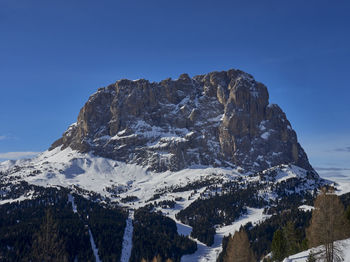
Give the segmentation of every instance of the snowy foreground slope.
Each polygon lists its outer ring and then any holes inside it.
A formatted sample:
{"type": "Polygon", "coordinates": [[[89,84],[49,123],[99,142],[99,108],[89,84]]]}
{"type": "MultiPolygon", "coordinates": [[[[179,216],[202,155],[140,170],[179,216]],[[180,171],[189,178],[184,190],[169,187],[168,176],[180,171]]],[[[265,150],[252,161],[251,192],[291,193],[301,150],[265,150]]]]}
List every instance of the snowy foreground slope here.
{"type": "MultiPolygon", "coordinates": [[[[283,262],[306,262],[307,260],[307,258],[311,250],[315,255],[318,252],[319,248],[313,248],[288,257],[283,260],[283,262]]],[[[342,260],[346,262],[350,261],[350,239],[346,239],[346,240],[337,241],[336,244],[337,245],[339,246],[342,251],[343,259],[345,260],[342,260]]],[[[317,259],[317,254],[316,257],[317,259]]]]}
{"type": "MultiPolygon", "coordinates": [[[[245,186],[246,184],[260,182],[265,186],[257,194],[268,202],[274,200],[279,197],[273,189],[280,185],[293,185],[293,192],[286,188],[286,194],[310,191],[325,182],[316,175],[294,165],[281,165],[256,174],[240,174],[240,168],[217,168],[209,166],[194,166],[176,172],[168,171],[159,173],[147,170],[147,168],[133,164],[129,164],[89,154],[82,154],[69,148],[63,150],[57,148],[51,151],[47,151],[30,160],[8,161],[0,163],[0,172],[3,172],[2,182],[7,181],[14,184],[24,181],[33,184],[46,187],[51,186],[60,186],[71,189],[74,193],[78,189],[99,193],[103,197],[107,197],[125,207],[133,210],[148,204],[155,199],[159,201],[180,199],[172,209],[161,205],[155,208],[177,222],[178,233],[189,236],[193,228],[178,221],[175,216],[179,211],[187,207],[196,199],[209,197],[214,193],[209,185],[215,185],[215,194],[223,193],[221,186],[226,182],[235,181],[245,186]],[[194,189],[185,187],[195,183],[202,185],[194,189]],[[177,191],[173,189],[182,188],[182,190],[177,191]]],[[[263,214],[263,209],[247,207],[247,214],[243,215],[231,225],[217,226],[213,245],[209,247],[195,239],[198,245],[198,249],[194,254],[182,256],[182,261],[215,261],[222,249],[221,244],[223,237],[233,233],[248,222],[255,224],[269,217],[269,215],[263,214]]],[[[123,248],[123,258],[129,257],[131,247],[132,225],[129,220],[123,248]]],[[[15,199],[1,199],[0,204],[32,198],[31,192],[27,192],[15,199]]]]}

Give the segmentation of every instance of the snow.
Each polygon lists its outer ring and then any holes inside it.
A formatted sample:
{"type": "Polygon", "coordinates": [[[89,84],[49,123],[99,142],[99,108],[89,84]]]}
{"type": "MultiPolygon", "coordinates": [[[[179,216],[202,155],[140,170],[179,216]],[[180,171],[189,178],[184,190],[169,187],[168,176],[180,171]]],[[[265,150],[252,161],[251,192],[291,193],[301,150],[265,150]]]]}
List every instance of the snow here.
{"type": "Polygon", "coordinates": [[[120,131],[116,134],[118,134],[120,136],[126,133],[127,129],[124,129],[120,131]]]}
{"type": "Polygon", "coordinates": [[[20,202],[26,200],[33,199],[33,195],[34,191],[31,191],[27,193],[26,194],[14,199],[10,199],[0,200],[0,205],[6,204],[9,203],[20,202]]]}
{"type": "Polygon", "coordinates": [[[190,131],[186,128],[170,128],[170,130],[165,130],[167,129],[157,126],[152,126],[146,122],[142,120],[138,120],[133,126],[132,128],[135,130],[135,134],[138,135],[148,138],[172,137],[175,137],[179,135],[185,136],[190,131]]]}
{"type": "MultiPolygon", "coordinates": [[[[307,258],[311,250],[314,254],[315,254],[319,252],[319,247],[316,248],[310,249],[299,253],[297,254],[292,255],[282,261],[285,262],[306,262],[307,260],[307,258]]],[[[336,241],[336,243],[342,251],[343,258],[345,262],[350,261],[350,238],[345,240],[336,241]]]]}
{"type": "Polygon", "coordinates": [[[97,262],[101,262],[101,261],[98,254],[98,250],[95,244],[92,234],[90,229],[89,228],[89,233],[91,246],[93,251],[93,253],[95,257],[95,261],[97,262]]]}
{"type": "MultiPolygon", "coordinates": [[[[177,225],[178,233],[186,236],[190,235],[192,228],[176,220],[175,215],[181,210],[187,207],[203,193],[208,194],[205,187],[195,190],[190,190],[183,192],[172,192],[171,187],[183,187],[191,183],[211,179],[219,179],[225,182],[235,180],[241,176],[245,182],[259,181],[260,176],[248,176],[250,173],[242,174],[240,168],[234,166],[222,168],[217,167],[196,165],[176,172],[168,171],[157,173],[139,165],[122,162],[96,156],[91,153],[80,153],[69,148],[63,150],[57,148],[51,151],[44,152],[31,160],[11,161],[0,163],[0,169],[8,172],[7,176],[14,182],[23,180],[40,186],[62,186],[74,190],[75,186],[101,194],[129,209],[136,209],[150,203],[148,200],[158,193],[160,197],[156,201],[171,200],[181,197],[183,201],[177,201],[174,208],[157,207],[156,209],[173,219],[177,225]],[[138,200],[128,203],[121,203],[120,199],[128,196],[135,196],[138,200]],[[117,191],[116,195],[106,188],[117,191]]],[[[243,216],[231,225],[217,228],[213,246],[208,247],[197,240],[198,250],[194,254],[184,256],[182,261],[214,261],[221,251],[221,244],[223,237],[233,233],[248,222],[256,223],[266,218],[262,209],[248,208],[248,214],[243,216]]],[[[291,165],[282,165],[275,168],[278,174],[273,178],[278,183],[296,177],[306,178],[306,173],[304,169],[291,165]]],[[[132,235],[132,217],[129,216],[124,234],[122,254],[122,261],[127,261],[131,251],[132,235]]],[[[165,135],[165,133],[157,133],[158,140],[166,143],[179,142],[184,139],[175,134],[192,135],[185,129],[183,130],[173,130],[165,135]]],[[[276,197],[268,187],[261,192],[261,196],[267,199],[276,197]]],[[[73,197],[70,193],[67,200],[72,203],[73,212],[77,212],[73,197]]],[[[91,246],[96,248],[90,232],[91,246]]],[[[163,154],[165,159],[170,156],[163,154]]],[[[263,159],[261,155],[256,160],[263,159]]],[[[93,254],[98,255],[96,249],[93,254]]],[[[7,201],[16,201],[22,198],[7,201]]],[[[310,186],[306,182],[305,187],[310,186]]],[[[122,133],[117,136],[126,134],[122,133]]]]}
{"type": "Polygon", "coordinates": [[[183,262],[188,262],[197,261],[201,262],[216,261],[217,258],[222,250],[222,240],[224,236],[228,236],[229,234],[233,235],[237,231],[238,231],[241,226],[243,226],[249,222],[252,222],[252,224],[256,224],[268,218],[270,215],[263,215],[263,209],[248,208],[248,213],[242,216],[236,221],[231,225],[221,227],[216,229],[217,233],[214,238],[214,244],[210,247],[207,246],[199,241],[194,239],[197,243],[198,250],[194,254],[188,255],[183,256],[181,260],[183,262]]]}
{"type": "Polygon", "coordinates": [[[224,117],[224,114],[221,114],[217,116],[212,118],[208,119],[209,122],[215,122],[222,121],[224,117]]]}
{"type": "Polygon", "coordinates": [[[270,132],[268,131],[266,132],[265,132],[261,135],[261,139],[262,138],[266,140],[269,138],[270,134],[270,132]]]}
{"type": "MultiPolygon", "coordinates": [[[[91,232],[90,228],[88,229],[89,233],[90,241],[94,256],[95,256],[96,262],[101,262],[101,261],[98,254],[98,250],[95,244],[92,233],[91,232]]],[[[77,208],[74,200],[74,196],[73,196],[70,194],[68,194],[68,203],[69,201],[72,205],[72,209],[74,213],[77,213],[77,208]]]]}
{"type": "Polygon", "coordinates": [[[118,134],[110,138],[112,140],[118,140],[132,138],[137,137],[137,135],[135,134],[133,134],[125,136],[120,136],[119,133],[118,134]]]}
{"type": "Polygon", "coordinates": [[[121,262],[128,262],[130,258],[131,254],[132,246],[133,224],[132,219],[133,221],[134,216],[134,212],[133,211],[129,211],[129,216],[126,221],[126,225],[123,238],[122,250],[121,257],[121,262]]]}
{"type": "Polygon", "coordinates": [[[311,211],[315,208],[312,206],[306,205],[302,205],[298,207],[299,210],[306,211],[311,211]]]}
{"type": "Polygon", "coordinates": [[[178,143],[185,142],[188,140],[186,139],[181,137],[175,136],[170,136],[168,137],[161,137],[157,143],[153,144],[148,146],[148,148],[153,149],[160,149],[166,147],[170,144],[173,143],[178,143]]]}
{"type": "Polygon", "coordinates": [[[68,128],[65,133],[65,135],[70,136],[72,135],[72,131],[76,128],[77,124],[76,122],[72,124],[68,127],[68,128]]]}
{"type": "Polygon", "coordinates": [[[286,171],[282,170],[280,171],[279,171],[275,178],[277,182],[280,182],[285,181],[291,178],[296,177],[298,176],[293,172],[292,172],[289,170],[286,171]]]}
{"type": "Polygon", "coordinates": [[[190,137],[196,133],[192,131],[188,133],[187,133],[185,137],[190,137]]]}
{"type": "MultiPolygon", "coordinates": [[[[230,181],[239,177],[245,177],[245,180],[254,181],[259,180],[259,176],[250,178],[241,173],[238,167],[223,168],[208,166],[194,166],[175,172],[168,171],[160,173],[156,173],[148,170],[144,167],[134,164],[129,164],[96,156],[90,153],[86,154],[79,153],[69,148],[63,150],[57,148],[51,151],[47,151],[29,161],[15,161],[4,163],[0,163],[0,169],[5,166],[9,172],[8,176],[12,179],[24,180],[29,183],[41,186],[61,186],[74,189],[74,186],[101,194],[119,202],[120,199],[129,196],[135,196],[139,199],[131,203],[121,203],[121,205],[130,208],[138,208],[146,205],[148,200],[156,194],[163,192],[159,200],[171,200],[177,197],[183,197],[184,201],[178,203],[177,208],[173,210],[166,210],[171,217],[175,218],[175,213],[191,204],[200,195],[195,195],[190,197],[194,190],[176,193],[168,192],[166,189],[173,186],[178,187],[182,187],[190,183],[205,179],[221,179],[224,181],[230,181]],[[113,194],[106,190],[107,187],[118,191],[117,197],[111,195],[113,194]],[[33,171],[40,171],[34,175],[33,171]]],[[[277,171],[276,182],[281,182],[294,177],[305,177],[307,172],[303,169],[292,165],[288,166],[284,166],[278,167],[277,171]]],[[[274,196],[265,191],[264,194],[268,197],[273,198],[274,196]]],[[[170,155],[162,155],[165,162],[170,155]]],[[[163,136],[164,141],[172,140],[163,136]]],[[[263,158],[260,155],[257,159],[263,158]]],[[[305,187],[309,186],[306,182],[305,187]]],[[[197,189],[198,193],[202,191],[197,189]]]]}
{"type": "MultiPolygon", "coordinates": [[[[77,186],[83,189],[96,192],[104,196],[112,197],[110,193],[106,191],[106,187],[113,188],[126,188],[125,192],[121,192],[116,199],[123,198],[129,195],[134,195],[141,200],[133,203],[132,208],[140,207],[146,205],[145,201],[151,198],[154,194],[167,187],[174,186],[184,186],[192,182],[211,177],[221,178],[228,182],[233,178],[241,175],[236,168],[216,168],[209,166],[195,166],[176,172],[167,171],[162,173],[157,173],[149,171],[144,167],[134,164],[129,164],[96,156],[90,153],[86,154],[79,153],[69,148],[62,150],[57,148],[51,151],[46,151],[30,161],[22,161],[20,170],[14,166],[19,164],[17,161],[6,165],[7,170],[9,170],[9,177],[17,177],[18,180],[24,180],[31,184],[42,186],[61,186],[71,188],[77,186]],[[41,171],[33,176],[33,171],[41,171]]],[[[194,199],[184,201],[183,205],[187,206],[196,199],[194,199]]],[[[172,194],[173,197],[181,196],[185,193],[180,194],[172,194]]],[[[121,205],[129,207],[129,202],[121,205]]],[[[190,191],[184,194],[190,194],[190,191]]]]}
{"type": "Polygon", "coordinates": [[[262,131],[266,130],[265,124],[268,122],[266,120],[262,120],[264,121],[261,121],[259,125],[259,129],[262,131]]]}
{"type": "Polygon", "coordinates": [[[73,196],[70,194],[68,194],[68,202],[70,202],[72,206],[72,209],[74,213],[77,213],[77,208],[74,201],[74,196],[73,196]]]}
{"type": "MultiPolygon", "coordinates": [[[[277,174],[275,178],[275,181],[279,183],[283,181],[285,181],[292,178],[301,177],[303,178],[306,177],[306,170],[298,167],[294,165],[290,165],[290,166],[285,165],[278,169],[277,174]]],[[[268,172],[272,169],[274,169],[274,166],[273,168],[263,171],[263,173],[267,173],[268,172]]]]}
{"type": "Polygon", "coordinates": [[[192,227],[188,225],[184,224],[179,221],[176,221],[177,229],[177,231],[179,235],[190,236],[190,235],[192,231],[192,227]]]}

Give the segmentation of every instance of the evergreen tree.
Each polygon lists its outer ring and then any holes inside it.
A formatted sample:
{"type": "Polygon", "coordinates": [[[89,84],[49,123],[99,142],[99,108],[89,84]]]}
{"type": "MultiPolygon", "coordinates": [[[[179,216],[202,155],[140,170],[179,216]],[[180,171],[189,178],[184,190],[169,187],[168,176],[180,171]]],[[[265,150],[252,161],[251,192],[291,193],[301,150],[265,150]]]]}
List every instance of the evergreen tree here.
{"type": "Polygon", "coordinates": [[[44,219],[39,232],[35,234],[33,243],[32,256],[34,260],[38,262],[64,262],[68,261],[68,255],[65,248],[65,243],[62,237],[60,236],[57,224],[54,220],[50,207],[46,212],[44,219]]]}
{"type": "Polygon", "coordinates": [[[350,206],[348,206],[345,212],[345,215],[348,221],[350,222],[350,206]]]}
{"type": "Polygon", "coordinates": [[[223,262],[253,262],[257,261],[250,247],[250,243],[246,232],[242,226],[241,229],[237,232],[235,232],[234,236],[229,239],[227,246],[226,253],[223,258],[223,262]]]}
{"type": "Polygon", "coordinates": [[[308,248],[308,242],[307,238],[304,238],[301,243],[300,250],[301,251],[307,250],[308,248]]]}
{"type": "Polygon", "coordinates": [[[349,234],[349,230],[350,228],[349,223],[344,214],[344,208],[338,196],[332,192],[328,192],[324,189],[315,201],[310,226],[307,230],[307,236],[310,247],[315,247],[321,245],[323,246],[320,256],[327,262],[331,262],[342,261],[342,257],[341,250],[335,245],[335,241],[346,238],[349,234]]]}
{"type": "Polygon", "coordinates": [[[283,232],[284,238],[286,242],[286,252],[287,256],[290,255],[294,254],[299,252],[300,248],[300,247],[297,234],[294,223],[292,221],[288,221],[286,225],[283,229],[283,232]]]}
{"type": "Polygon", "coordinates": [[[316,262],[316,259],[312,251],[311,250],[309,254],[306,262],[316,262]]]}
{"type": "Polygon", "coordinates": [[[284,236],[283,231],[279,229],[277,229],[274,234],[273,239],[271,244],[271,248],[273,259],[278,261],[282,261],[287,255],[287,245],[286,240],[284,236]]]}

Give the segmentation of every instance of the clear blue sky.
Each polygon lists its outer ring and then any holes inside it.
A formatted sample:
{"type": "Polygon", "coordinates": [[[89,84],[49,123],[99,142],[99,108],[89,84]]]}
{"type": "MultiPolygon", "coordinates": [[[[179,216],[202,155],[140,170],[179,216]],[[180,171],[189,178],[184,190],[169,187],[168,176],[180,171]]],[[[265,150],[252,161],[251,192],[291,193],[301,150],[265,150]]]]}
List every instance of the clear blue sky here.
{"type": "Polygon", "coordinates": [[[143,0],[133,1],[77,0],[73,1],[21,0],[0,0],[0,153],[15,152],[34,152],[46,150],[55,139],[59,138],[68,126],[75,121],[79,111],[88,97],[100,87],[105,86],[121,78],[159,80],[169,77],[175,78],[184,71],[192,75],[232,68],[238,68],[250,73],[257,79],[268,86],[271,102],[279,104],[286,113],[314,166],[325,167],[350,168],[350,80],[350,1],[299,1],[219,1],[163,1],[143,0]]]}

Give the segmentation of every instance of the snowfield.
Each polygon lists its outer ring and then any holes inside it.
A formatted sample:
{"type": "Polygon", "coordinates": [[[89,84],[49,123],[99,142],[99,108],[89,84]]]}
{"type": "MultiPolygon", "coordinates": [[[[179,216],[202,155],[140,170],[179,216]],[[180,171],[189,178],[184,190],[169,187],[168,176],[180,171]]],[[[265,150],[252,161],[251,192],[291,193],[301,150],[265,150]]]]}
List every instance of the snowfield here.
{"type": "MultiPolygon", "coordinates": [[[[233,177],[243,176],[235,169],[205,167],[197,166],[176,172],[167,171],[162,173],[149,172],[147,168],[139,166],[135,164],[129,164],[87,154],[81,154],[68,148],[62,151],[58,148],[51,151],[47,151],[30,160],[7,161],[0,163],[0,171],[5,171],[10,170],[8,177],[16,178],[19,181],[24,180],[31,184],[42,186],[61,186],[70,188],[77,186],[83,189],[99,193],[103,196],[111,197],[112,194],[107,191],[108,187],[119,192],[115,200],[128,196],[135,196],[140,200],[130,203],[123,204],[126,206],[136,208],[146,205],[147,200],[162,189],[172,186],[184,186],[188,184],[210,176],[223,179],[229,182],[233,177]]],[[[191,192],[173,193],[169,196],[173,198],[180,196],[186,198],[182,204],[182,208],[187,206],[196,199],[194,198],[188,202],[187,197],[191,192]]]]}
{"type": "MultiPolygon", "coordinates": [[[[289,257],[284,259],[283,262],[306,262],[307,260],[307,258],[311,250],[315,255],[319,250],[319,248],[313,248],[294,255],[290,256],[289,257]]],[[[350,239],[345,239],[347,240],[336,241],[336,245],[338,245],[342,251],[343,259],[345,260],[342,260],[346,262],[350,261],[350,239]]]]}

